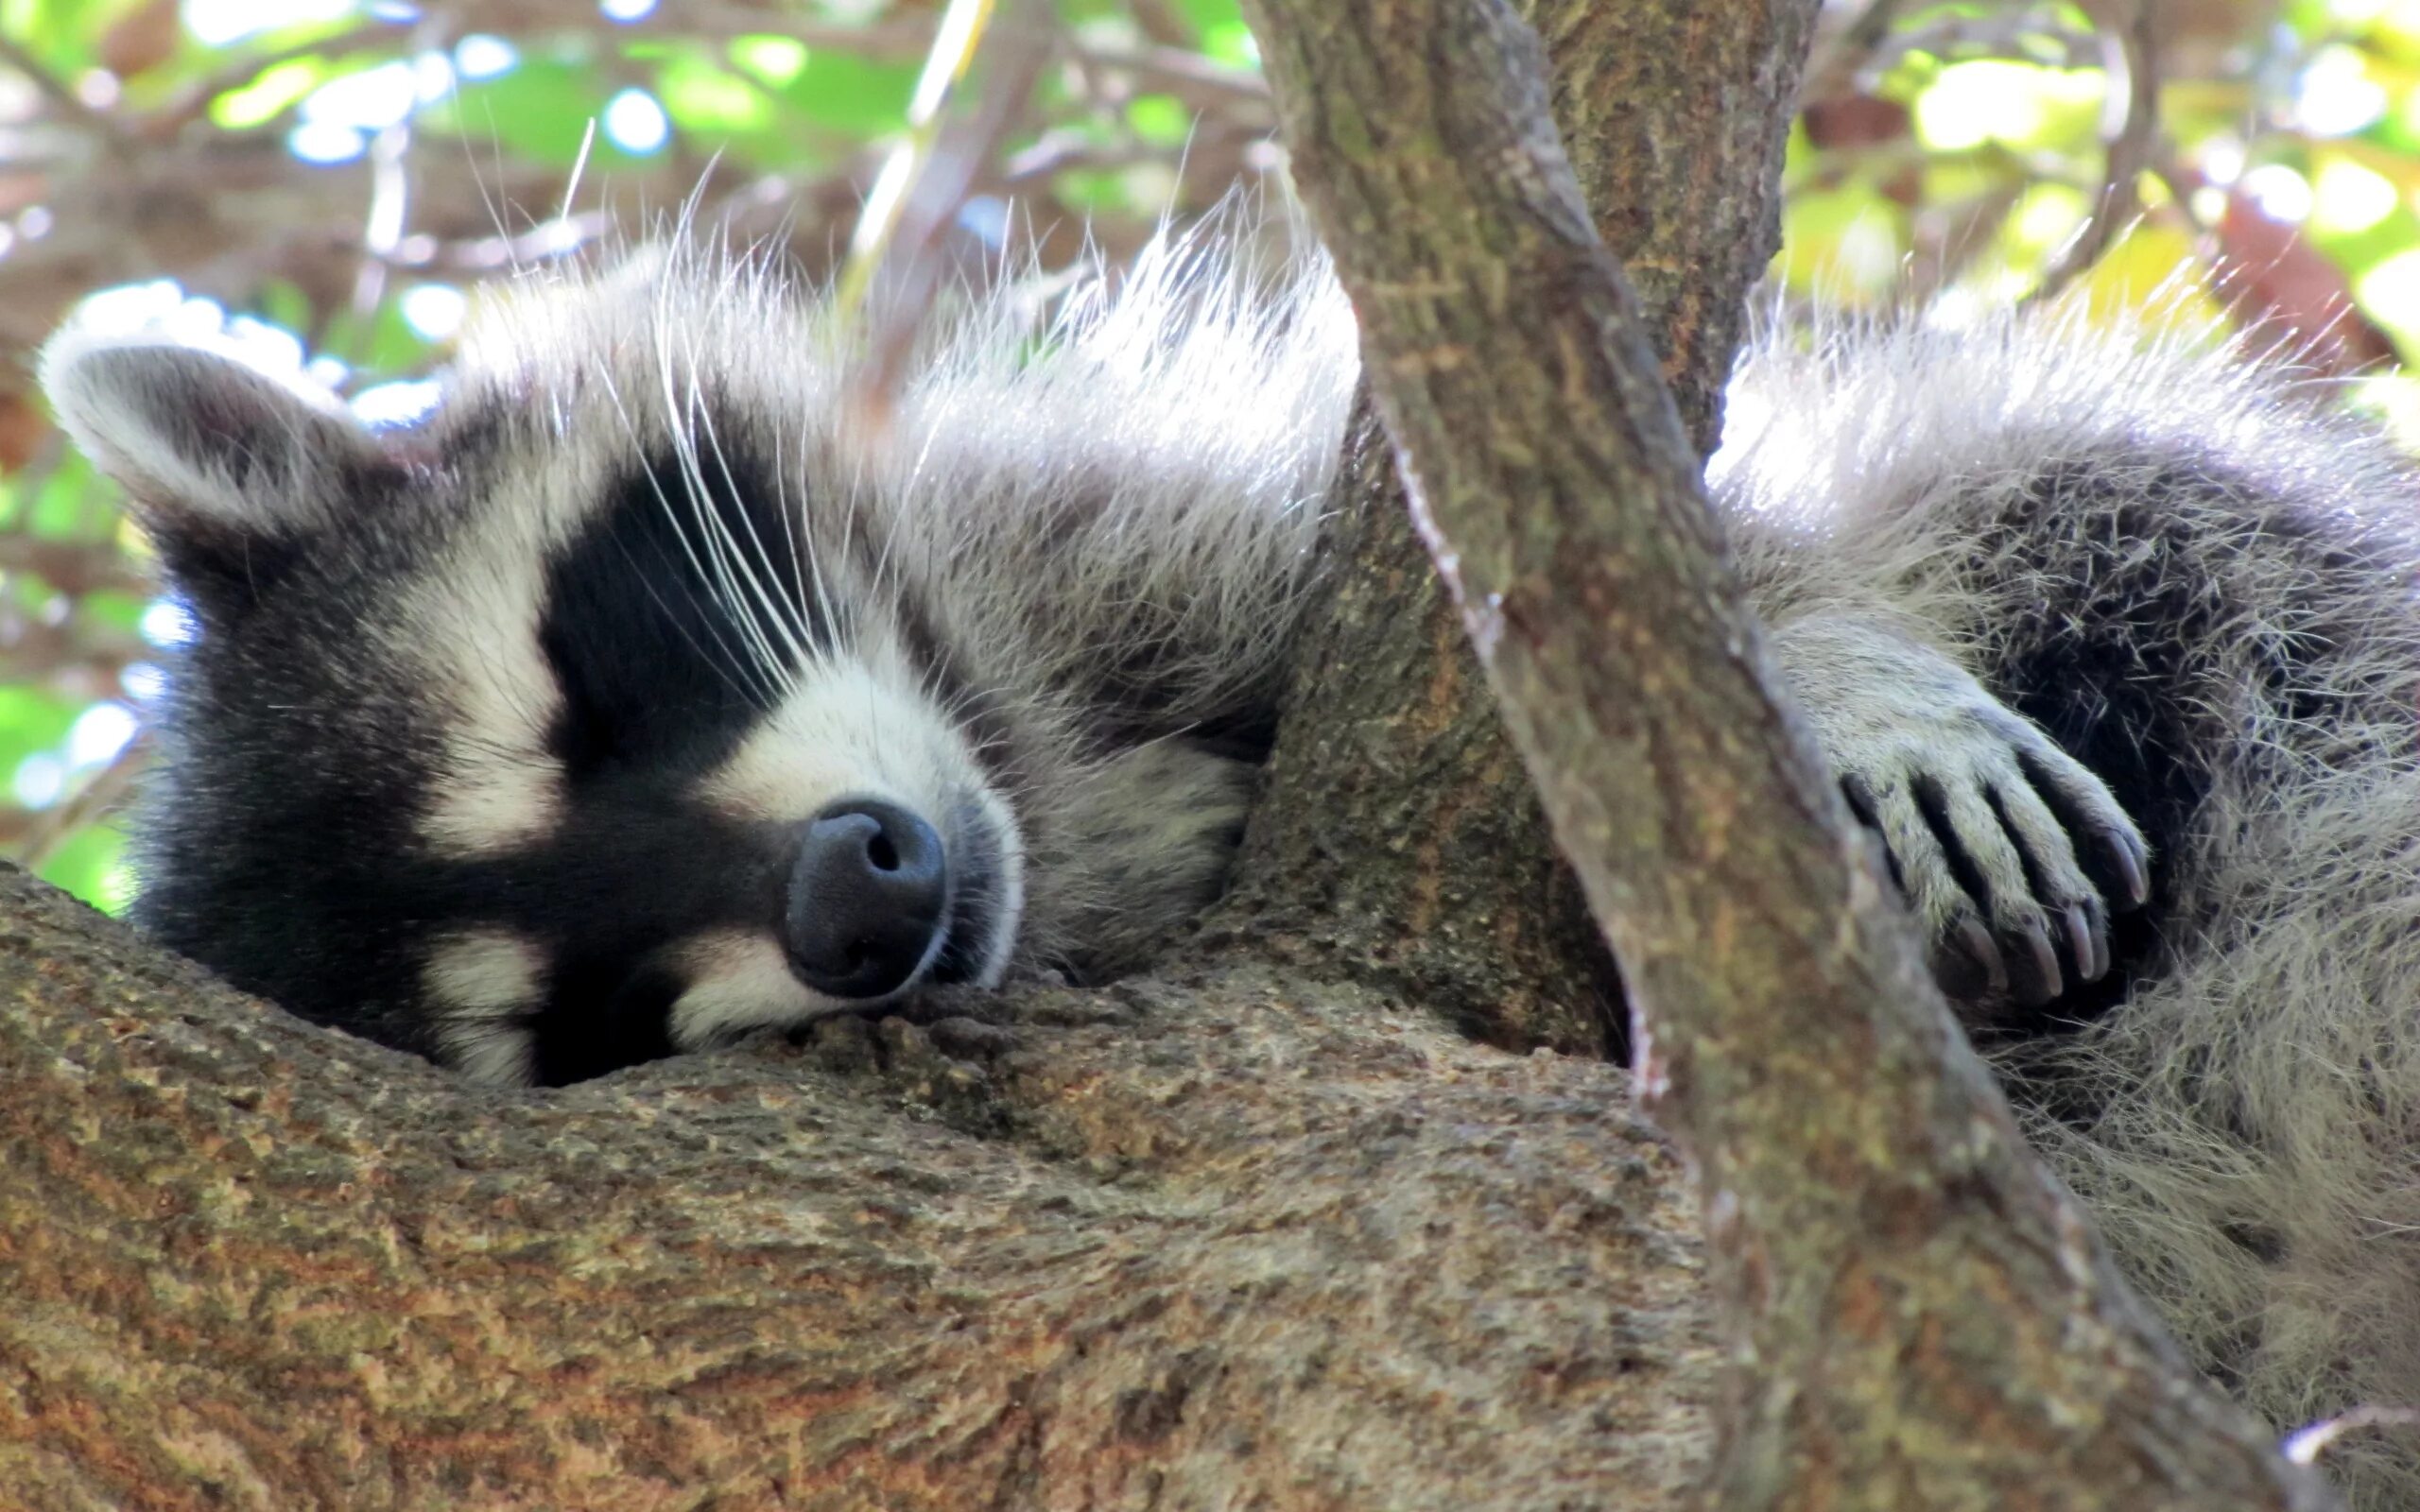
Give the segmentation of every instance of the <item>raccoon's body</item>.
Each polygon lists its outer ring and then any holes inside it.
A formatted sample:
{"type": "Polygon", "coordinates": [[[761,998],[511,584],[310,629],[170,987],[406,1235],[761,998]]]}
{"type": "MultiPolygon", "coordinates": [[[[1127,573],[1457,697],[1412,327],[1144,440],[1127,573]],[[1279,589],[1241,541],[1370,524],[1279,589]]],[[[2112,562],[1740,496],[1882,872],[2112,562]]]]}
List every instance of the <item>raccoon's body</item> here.
{"type": "MultiPolygon", "coordinates": [[[[566,1081],[749,1029],[875,1005],[933,981],[995,982],[1023,963],[1110,971],[1138,961],[1217,892],[1265,747],[1357,378],[1351,316],[1321,267],[1259,282],[1169,241],[1116,291],[1080,293],[1041,339],[1005,296],[943,324],[876,436],[844,419],[853,349],[815,301],[752,263],[688,253],[530,291],[470,335],[442,404],[411,428],[373,435],[325,397],[194,349],[63,335],[43,371],[66,427],[130,492],[199,628],[161,728],[163,763],[138,831],[144,921],[247,988],[495,1081],[566,1081]]],[[[1711,484],[1793,691],[1936,944],[1944,980],[1990,1022],[2031,1012],[2004,1050],[2041,1137],[2199,1357],[2283,1425],[2366,1400],[2420,1400],[2420,777],[2412,754],[2420,655],[2412,478],[2382,439],[2229,359],[2027,318],[1956,336],[1911,328],[1762,340],[1742,365],[1711,484]]],[[[2364,1494],[2420,1503],[2420,1460],[2356,1464],[2364,1494]]]]}

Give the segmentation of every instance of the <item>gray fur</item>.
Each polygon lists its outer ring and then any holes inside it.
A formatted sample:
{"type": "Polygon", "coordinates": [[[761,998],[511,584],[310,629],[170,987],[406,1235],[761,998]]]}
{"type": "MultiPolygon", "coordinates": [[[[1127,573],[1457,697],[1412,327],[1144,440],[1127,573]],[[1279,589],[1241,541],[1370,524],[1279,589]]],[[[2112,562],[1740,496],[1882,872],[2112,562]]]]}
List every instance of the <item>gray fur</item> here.
{"type": "MultiPolygon", "coordinates": [[[[485,865],[580,822],[546,732],[563,695],[534,647],[541,581],[632,465],[669,447],[682,461],[665,507],[689,507],[743,455],[771,462],[820,604],[847,611],[829,648],[790,644],[807,605],[754,625],[748,673],[764,697],[746,739],[694,788],[718,820],[790,824],[836,792],[866,788],[966,811],[1006,836],[1005,910],[981,979],[1041,964],[1115,971],[1144,959],[1217,891],[1255,774],[1217,730],[1270,717],[1357,381],[1350,315],[1321,267],[1248,278],[1201,245],[1168,240],[1115,292],[1082,284],[1038,351],[1014,285],[942,325],[879,436],[844,404],[854,352],[821,305],[757,264],[695,251],[643,261],[601,282],[542,276],[475,329],[439,416],[372,449],[308,403],[288,412],[292,450],[255,461],[276,497],[250,507],[197,415],[267,413],[259,382],[63,336],[44,367],[64,419],[170,546],[235,527],[288,536],[344,566],[203,618],[224,645],[189,667],[149,824],[147,917],[173,941],[256,987],[278,986],[240,943],[318,901],[278,817],[298,792],[354,780],[407,807],[398,857],[485,865]],[[316,661],[305,686],[250,637],[316,661]],[[267,851],[301,879],[265,882],[238,862],[267,851]],[[377,498],[295,503],[293,483],[377,498]],[[283,789],[247,782],[276,752],[283,789]]],[[[2379,437],[2226,353],[2035,316],[1955,334],[1911,327],[1766,335],[1743,362],[1711,483],[1786,674],[1837,774],[1881,837],[1943,967],[1993,1042],[2039,1139],[2199,1360],[2283,1429],[2359,1403],[2420,1401],[2420,783],[2412,740],[2420,671],[2411,473],[2379,437]]],[[[414,974],[393,1002],[347,1021],[341,1004],[299,1005],[499,1080],[531,1075],[531,996],[558,962],[549,924],[351,916],[337,954],[372,939],[414,974]]],[[[651,963],[683,974],[676,1044],[833,1010],[791,981],[768,940],[721,920],[671,940],[651,963]]],[[[2360,1505],[2420,1505],[2420,1457],[2380,1442],[2343,1452],[2360,1505]]],[[[724,536],[716,593],[760,595],[770,548],[724,536]]]]}
{"type": "MultiPolygon", "coordinates": [[[[2200,796],[2162,824],[2157,936],[2131,991],[2084,1025],[1996,1047],[2036,1141],[2091,1206],[2127,1269],[2159,1305],[2195,1359],[2282,1430],[2360,1404],[2420,1401],[2420,617],[2413,604],[2415,478],[2386,439],[2298,389],[2289,375],[2210,350],[2036,316],[1964,333],[1841,330],[1810,349],[1774,336],[1744,364],[1727,445],[1712,470],[1747,571],[1782,645],[1841,770],[1867,770],[1910,725],[1886,688],[1858,691],[1840,654],[1789,652],[1810,622],[1863,625],[1862,658],[1960,666],[1995,688],[2064,639],[2099,645],[2113,675],[2099,686],[2031,691],[2106,720],[2200,796]]],[[[2420,1452],[2382,1435],[2338,1446],[2329,1464],[2360,1508],[2420,1506],[2420,1452]]],[[[1973,742],[1950,741],[1941,759],[1962,764],[1973,742]]]]}

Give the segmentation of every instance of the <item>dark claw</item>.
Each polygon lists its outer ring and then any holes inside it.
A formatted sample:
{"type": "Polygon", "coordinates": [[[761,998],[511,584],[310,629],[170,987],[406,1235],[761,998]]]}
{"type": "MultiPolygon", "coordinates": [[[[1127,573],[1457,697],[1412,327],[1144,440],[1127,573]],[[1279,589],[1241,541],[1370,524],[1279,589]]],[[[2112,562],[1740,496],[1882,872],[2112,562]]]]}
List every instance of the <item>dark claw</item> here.
{"type": "Polygon", "coordinates": [[[2019,958],[2019,965],[2029,967],[2030,971],[2012,973],[2012,993],[2026,1007],[2038,1006],[2058,996],[2065,988],[2056,951],[2044,928],[2037,921],[2026,925],[2020,937],[2027,954],[2019,958]]]}
{"type": "Polygon", "coordinates": [[[2150,895],[2147,862],[2148,858],[2132,838],[2115,831],[2103,831],[2102,835],[2103,846],[2113,865],[2119,874],[2125,889],[2124,907],[2139,907],[2148,902],[2150,895]]]}
{"type": "Polygon", "coordinates": [[[2108,968],[2107,944],[2083,903],[2071,903],[2065,912],[2066,931],[2080,982],[2099,981],[2108,968]]]}
{"type": "Polygon", "coordinates": [[[1976,920],[1962,919],[1930,943],[1927,962],[1938,988],[1951,1000],[1962,1003],[1981,1003],[2005,997],[2007,973],[1999,953],[1986,931],[1976,920]]]}
{"type": "Polygon", "coordinates": [[[1960,919],[1956,926],[1958,942],[1969,957],[1986,972],[1988,991],[1995,995],[2005,993],[2010,986],[2004,956],[1988,930],[1976,918],[1960,919]]]}

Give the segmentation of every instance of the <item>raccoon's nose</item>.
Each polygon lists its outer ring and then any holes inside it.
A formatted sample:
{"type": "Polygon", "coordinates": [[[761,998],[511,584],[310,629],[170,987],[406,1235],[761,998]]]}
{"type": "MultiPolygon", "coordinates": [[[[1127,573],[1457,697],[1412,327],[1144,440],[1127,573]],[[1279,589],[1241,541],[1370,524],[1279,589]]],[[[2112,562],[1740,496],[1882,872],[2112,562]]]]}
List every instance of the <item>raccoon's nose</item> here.
{"type": "Polygon", "coordinates": [[[794,971],[810,988],[837,998],[878,998],[909,983],[928,960],[942,931],[947,900],[947,871],[942,842],[931,824],[898,805],[877,800],[849,800],[829,807],[808,823],[790,875],[785,920],[786,945],[794,971]]]}

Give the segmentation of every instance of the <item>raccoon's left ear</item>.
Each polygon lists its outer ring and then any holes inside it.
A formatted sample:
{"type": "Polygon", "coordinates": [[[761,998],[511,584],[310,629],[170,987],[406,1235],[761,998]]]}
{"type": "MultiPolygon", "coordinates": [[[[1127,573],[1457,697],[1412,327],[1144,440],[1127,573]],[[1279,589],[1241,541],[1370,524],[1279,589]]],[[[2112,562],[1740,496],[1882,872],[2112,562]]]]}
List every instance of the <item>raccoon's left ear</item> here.
{"type": "Polygon", "coordinates": [[[337,517],[348,498],[393,465],[371,432],[336,397],[297,373],[289,380],[272,375],[228,352],[149,337],[95,336],[71,328],[53,338],[42,354],[39,376],[64,431],[102,472],[125,487],[138,520],[180,585],[208,596],[211,579],[230,575],[257,588],[264,570],[293,555],[310,535],[337,517]]]}

